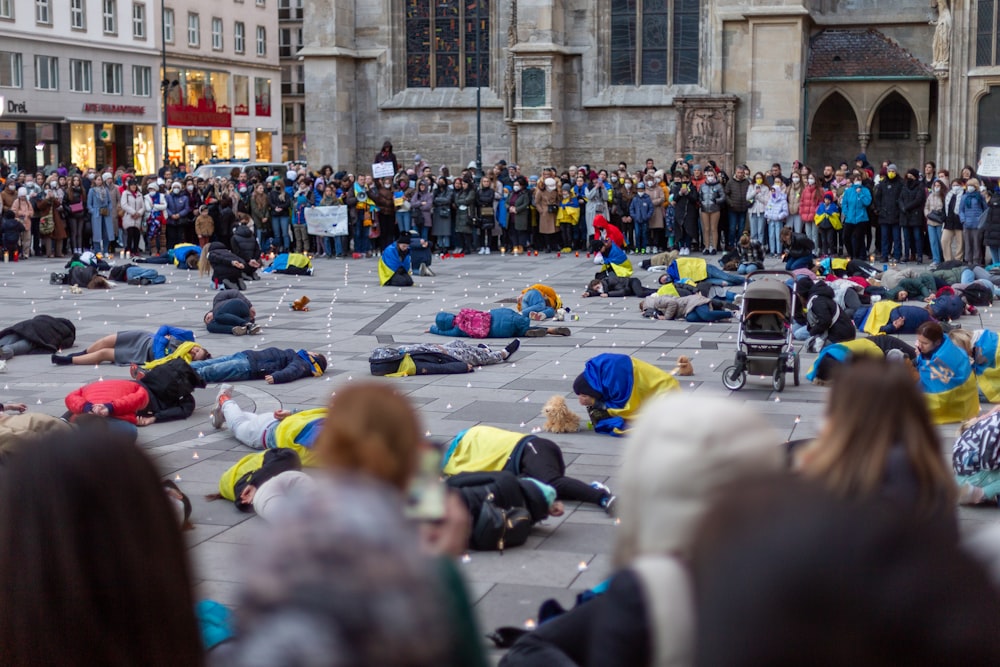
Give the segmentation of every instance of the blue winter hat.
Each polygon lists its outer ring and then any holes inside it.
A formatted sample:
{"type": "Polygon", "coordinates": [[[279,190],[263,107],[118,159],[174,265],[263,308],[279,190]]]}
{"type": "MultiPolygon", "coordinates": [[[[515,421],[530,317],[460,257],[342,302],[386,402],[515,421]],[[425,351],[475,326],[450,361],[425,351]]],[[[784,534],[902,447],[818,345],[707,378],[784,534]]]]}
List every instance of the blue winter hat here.
{"type": "Polygon", "coordinates": [[[544,496],[548,507],[551,507],[557,498],[556,490],[551,486],[532,477],[526,477],[525,479],[535,484],[540,489],[544,496]]]}

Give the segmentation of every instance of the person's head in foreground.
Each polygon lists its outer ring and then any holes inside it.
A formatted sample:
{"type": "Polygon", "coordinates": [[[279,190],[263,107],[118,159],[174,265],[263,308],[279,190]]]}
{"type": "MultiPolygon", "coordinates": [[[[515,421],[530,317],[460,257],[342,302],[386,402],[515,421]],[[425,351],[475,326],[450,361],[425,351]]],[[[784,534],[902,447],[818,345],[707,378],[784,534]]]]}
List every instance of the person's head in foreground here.
{"type": "Polygon", "coordinates": [[[405,490],[417,467],[418,455],[424,440],[418,416],[407,399],[387,385],[378,383],[357,383],[337,392],[330,401],[328,414],[316,446],[327,467],[335,472],[360,473],[394,487],[401,492],[405,490]]]}
{"type": "Polygon", "coordinates": [[[821,667],[880,667],[884,665],[992,665],[1000,662],[1000,635],[996,631],[1000,602],[982,566],[958,547],[953,535],[942,527],[886,512],[877,498],[851,503],[813,483],[784,477],[742,481],[723,490],[699,530],[693,560],[697,637],[694,664],[700,667],[734,667],[807,665],[821,667]]]}
{"type": "Polygon", "coordinates": [[[646,405],[628,434],[621,472],[618,515],[621,520],[614,557],[616,566],[623,568],[640,556],[657,555],[688,558],[695,528],[708,506],[709,498],[718,487],[742,476],[777,471],[783,467],[782,440],[762,416],[743,404],[735,403],[725,397],[672,393],[655,398],[646,405]]]}
{"type": "Polygon", "coordinates": [[[916,336],[915,347],[921,356],[927,358],[931,357],[940,347],[944,339],[943,327],[937,322],[933,321],[928,321],[923,323],[918,327],[916,336]]]}
{"type": "Polygon", "coordinates": [[[4,598],[0,610],[0,665],[202,665],[202,646],[195,618],[192,585],[178,518],[152,463],[132,442],[104,429],[81,428],[71,439],[59,434],[26,441],[0,470],[0,587],[4,598]]]}
{"type": "Polygon", "coordinates": [[[909,513],[924,516],[948,514],[952,511],[955,487],[952,475],[947,466],[923,396],[906,364],[888,362],[877,357],[858,357],[836,371],[828,400],[824,426],[815,441],[800,455],[799,466],[806,476],[815,479],[842,498],[855,500],[880,498],[909,513]]]}

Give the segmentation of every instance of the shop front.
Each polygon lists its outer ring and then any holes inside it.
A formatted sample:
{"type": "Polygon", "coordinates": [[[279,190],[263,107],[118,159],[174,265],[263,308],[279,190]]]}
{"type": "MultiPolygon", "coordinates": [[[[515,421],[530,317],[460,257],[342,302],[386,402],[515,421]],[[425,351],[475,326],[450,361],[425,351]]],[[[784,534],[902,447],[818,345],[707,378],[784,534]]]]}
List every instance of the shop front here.
{"type": "Polygon", "coordinates": [[[255,127],[261,120],[270,121],[272,78],[180,67],[168,67],[166,80],[170,82],[167,101],[168,130],[165,134],[170,160],[173,164],[184,164],[189,171],[204,163],[235,160],[271,162],[275,130],[255,127]]]}
{"type": "Polygon", "coordinates": [[[48,118],[35,116],[35,106],[29,100],[10,96],[0,96],[0,155],[13,169],[31,171],[55,169],[59,163],[69,161],[69,128],[62,118],[48,118]]]}

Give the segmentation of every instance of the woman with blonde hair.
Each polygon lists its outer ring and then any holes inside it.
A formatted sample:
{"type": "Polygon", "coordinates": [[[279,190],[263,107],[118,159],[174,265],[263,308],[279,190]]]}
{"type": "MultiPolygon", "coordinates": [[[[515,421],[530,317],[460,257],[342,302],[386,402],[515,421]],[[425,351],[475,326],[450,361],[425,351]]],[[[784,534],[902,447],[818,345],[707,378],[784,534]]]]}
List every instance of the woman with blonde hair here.
{"type": "Polygon", "coordinates": [[[798,466],[806,476],[817,479],[839,496],[848,499],[884,498],[906,510],[912,510],[920,517],[944,518],[953,508],[956,490],[952,475],[946,466],[941,445],[933,427],[925,399],[906,366],[866,356],[854,361],[839,373],[831,391],[826,413],[826,422],[819,436],[799,457],[798,466]]]}

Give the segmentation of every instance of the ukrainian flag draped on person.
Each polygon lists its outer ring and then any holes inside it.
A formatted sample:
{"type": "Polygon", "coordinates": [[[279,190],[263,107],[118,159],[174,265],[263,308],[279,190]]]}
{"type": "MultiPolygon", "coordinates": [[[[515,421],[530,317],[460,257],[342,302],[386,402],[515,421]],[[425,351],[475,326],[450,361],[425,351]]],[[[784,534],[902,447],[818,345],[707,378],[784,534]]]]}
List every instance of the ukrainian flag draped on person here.
{"type": "Polygon", "coordinates": [[[978,389],[970,358],[966,352],[951,341],[949,337],[945,336],[940,346],[930,357],[918,356],[916,366],[920,376],[920,381],[933,421],[938,424],[964,421],[977,415],[979,411],[979,402],[978,389]]]}
{"type": "Polygon", "coordinates": [[[646,362],[625,355],[605,353],[597,356],[587,361],[583,374],[587,383],[601,394],[609,416],[592,425],[595,431],[619,436],[624,434],[644,403],[655,395],[680,389],[679,383],[673,375],[646,362]]]}

